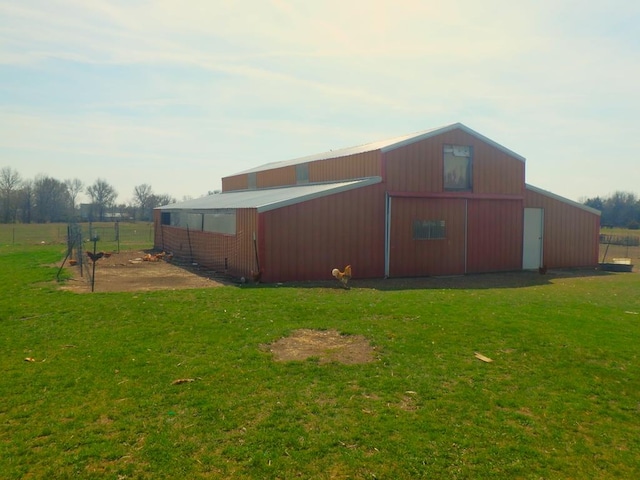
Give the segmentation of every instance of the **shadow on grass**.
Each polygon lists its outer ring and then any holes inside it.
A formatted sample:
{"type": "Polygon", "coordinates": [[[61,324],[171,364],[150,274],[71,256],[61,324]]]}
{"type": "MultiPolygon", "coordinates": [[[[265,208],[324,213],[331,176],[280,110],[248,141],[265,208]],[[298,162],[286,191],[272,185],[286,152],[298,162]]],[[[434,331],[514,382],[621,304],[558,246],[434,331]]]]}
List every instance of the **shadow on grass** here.
{"type": "MultiPolygon", "coordinates": [[[[352,290],[361,289],[373,289],[383,291],[427,289],[479,289],[502,288],[521,288],[533,286],[551,284],[554,280],[570,278],[603,277],[613,275],[622,275],[626,273],[615,273],[592,269],[559,269],[550,270],[545,274],[541,274],[536,271],[524,271],[472,274],[456,276],[375,279],[353,279],[349,284],[352,290]]],[[[336,281],[319,281],[317,282],[289,282],[277,285],[281,288],[334,288],[340,290],[344,290],[336,281]]],[[[271,287],[276,285],[262,285],[266,287],[271,287]]]]}

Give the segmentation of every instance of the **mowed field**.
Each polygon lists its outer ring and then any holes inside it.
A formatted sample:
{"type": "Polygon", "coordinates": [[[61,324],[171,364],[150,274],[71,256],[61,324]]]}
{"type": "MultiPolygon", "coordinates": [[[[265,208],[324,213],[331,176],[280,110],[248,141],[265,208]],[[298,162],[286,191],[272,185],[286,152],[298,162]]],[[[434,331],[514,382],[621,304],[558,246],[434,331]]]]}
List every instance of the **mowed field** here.
{"type": "MultiPolygon", "coordinates": [[[[524,272],[497,277],[493,275],[416,281],[353,282],[351,291],[327,284],[221,286],[201,289],[77,294],[60,288],[69,274],[63,271],[60,284],[55,280],[67,246],[42,240],[30,242],[0,242],[0,458],[0,479],[105,478],[122,479],[195,478],[284,479],[521,478],[577,479],[640,478],[640,278],[639,274],[552,270],[546,275],[524,272]],[[347,355],[332,355],[335,344],[302,360],[281,360],[272,347],[303,332],[339,332],[348,348],[351,339],[366,340],[373,354],[367,362],[342,362],[347,355]]],[[[138,238],[134,248],[151,248],[138,238]]]]}

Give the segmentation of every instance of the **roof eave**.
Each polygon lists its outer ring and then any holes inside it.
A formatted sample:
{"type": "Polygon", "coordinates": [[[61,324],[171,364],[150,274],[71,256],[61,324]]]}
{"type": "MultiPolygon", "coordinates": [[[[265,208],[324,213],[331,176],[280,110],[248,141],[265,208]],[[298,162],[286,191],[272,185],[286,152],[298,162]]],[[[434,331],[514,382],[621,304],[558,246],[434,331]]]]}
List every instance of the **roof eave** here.
{"type": "Polygon", "coordinates": [[[314,192],[306,195],[302,195],[294,198],[262,205],[257,207],[257,212],[261,213],[293,205],[315,199],[344,192],[351,190],[376,184],[381,182],[382,178],[378,176],[373,177],[368,177],[359,181],[354,182],[350,184],[337,187],[333,189],[320,192],[314,192]]]}
{"type": "Polygon", "coordinates": [[[526,159],[522,156],[479,133],[461,123],[456,123],[449,125],[426,132],[425,133],[385,147],[380,150],[384,153],[399,148],[430,138],[458,129],[463,131],[494,147],[515,158],[525,163],[526,159]]]}
{"type": "Polygon", "coordinates": [[[525,184],[526,189],[545,196],[552,198],[556,200],[573,206],[594,214],[601,216],[601,211],[580,203],[574,201],[569,199],[532,185],[530,184],[525,184]]]}

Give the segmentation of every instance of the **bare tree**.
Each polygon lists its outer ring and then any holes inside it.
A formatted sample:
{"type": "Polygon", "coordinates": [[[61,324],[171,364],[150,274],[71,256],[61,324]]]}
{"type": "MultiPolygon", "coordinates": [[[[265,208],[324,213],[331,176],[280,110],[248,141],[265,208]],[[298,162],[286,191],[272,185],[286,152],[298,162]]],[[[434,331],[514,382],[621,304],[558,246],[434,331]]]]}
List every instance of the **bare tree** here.
{"type": "Polygon", "coordinates": [[[91,186],[87,187],[86,191],[92,201],[93,205],[98,211],[98,217],[101,222],[104,218],[105,210],[113,205],[117,197],[117,193],[113,187],[103,179],[97,179],[91,186]]]}
{"type": "Polygon", "coordinates": [[[66,179],[64,182],[67,188],[68,193],[70,200],[72,210],[75,211],[76,207],[76,202],[78,194],[84,189],[84,185],[82,181],[77,178],[72,179],[66,179]]]}
{"type": "Polygon", "coordinates": [[[176,203],[176,199],[168,194],[164,194],[156,195],[155,197],[155,201],[153,207],[153,208],[170,204],[175,203],[176,203]]]}
{"type": "Polygon", "coordinates": [[[152,205],[155,195],[153,194],[151,186],[147,184],[142,184],[134,187],[134,202],[135,206],[139,209],[140,213],[140,220],[149,220],[151,216],[151,211],[156,205],[152,205]]]}
{"type": "Polygon", "coordinates": [[[3,223],[15,222],[17,214],[17,201],[16,194],[22,182],[20,174],[15,170],[10,167],[3,167],[0,171],[0,196],[1,200],[0,209],[3,223]]]}

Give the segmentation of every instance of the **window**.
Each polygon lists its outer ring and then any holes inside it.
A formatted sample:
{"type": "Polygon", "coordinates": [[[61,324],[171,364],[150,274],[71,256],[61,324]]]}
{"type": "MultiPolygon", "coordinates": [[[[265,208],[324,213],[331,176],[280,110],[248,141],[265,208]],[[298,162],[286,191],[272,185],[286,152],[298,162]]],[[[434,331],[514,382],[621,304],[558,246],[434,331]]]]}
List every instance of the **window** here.
{"type": "Polygon", "coordinates": [[[304,163],[306,164],[302,164],[296,165],[296,183],[299,184],[308,184],[309,182],[309,177],[308,164],[304,163]]]}
{"type": "Polygon", "coordinates": [[[252,172],[247,174],[248,176],[247,180],[248,184],[248,189],[256,189],[257,187],[257,174],[256,172],[252,172]]]}
{"type": "Polygon", "coordinates": [[[203,229],[204,231],[218,233],[234,235],[236,234],[236,211],[231,209],[229,210],[220,210],[215,213],[209,214],[204,214],[203,229]]]}
{"type": "Polygon", "coordinates": [[[472,189],[472,160],[473,154],[472,147],[466,146],[460,146],[444,145],[444,189],[451,191],[468,191],[472,189]]]}
{"type": "Polygon", "coordinates": [[[201,231],[203,228],[203,215],[199,213],[186,213],[184,218],[186,221],[184,226],[191,230],[201,231]]]}
{"type": "Polygon", "coordinates": [[[413,236],[414,240],[446,239],[445,220],[415,220],[413,224],[413,236]]]}
{"type": "Polygon", "coordinates": [[[161,225],[171,225],[171,213],[169,212],[161,212],[161,225]]]}

